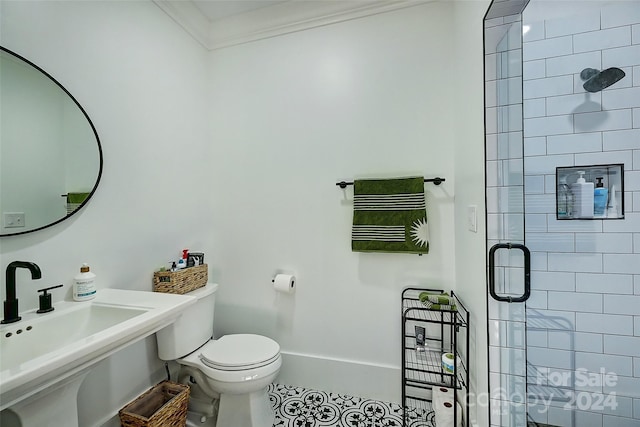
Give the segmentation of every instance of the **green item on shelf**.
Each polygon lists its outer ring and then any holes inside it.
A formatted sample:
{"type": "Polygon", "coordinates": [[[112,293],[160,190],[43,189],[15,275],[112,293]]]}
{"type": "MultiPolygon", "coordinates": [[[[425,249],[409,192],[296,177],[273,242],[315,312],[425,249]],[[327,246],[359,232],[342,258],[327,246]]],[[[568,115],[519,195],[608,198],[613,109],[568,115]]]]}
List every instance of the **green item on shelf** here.
{"type": "Polygon", "coordinates": [[[434,303],[444,304],[448,304],[451,298],[448,293],[446,293],[443,291],[423,291],[418,295],[419,301],[424,301],[428,300],[434,303]]]}
{"type": "Polygon", "coordinates": [[[433,310],[450,311],[457,311],[457,306],[456,306],[454,298],[448,294],[443,292],[439,293],[435,292],[430,292],[426,291],[420,293],[418,297],[422,304],[426,307],[433,310]]]}
{"type": "Polygon", "coordinates": [[[457,306],[454,304],[442,304],[432,303],[431,301],[425,300],[426,301],[421,301],[423,305],[427,308],[432,310],[447,311],[457,311],[457,306]]]}
{"type": "Polygon", "coordinates": [[[422,302],[428,301],[434,303],[434,304],[451,305],[453,300],[451,297],[446,294],[441,294],[443,295],[428,295],[424,298],[420,298],[422,302]]]}

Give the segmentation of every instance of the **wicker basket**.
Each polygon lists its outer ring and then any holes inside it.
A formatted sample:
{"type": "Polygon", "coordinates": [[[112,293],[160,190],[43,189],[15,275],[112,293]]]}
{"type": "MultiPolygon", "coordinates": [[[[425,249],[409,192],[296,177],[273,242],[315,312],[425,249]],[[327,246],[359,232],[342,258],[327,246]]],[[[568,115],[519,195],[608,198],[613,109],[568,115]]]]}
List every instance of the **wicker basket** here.
{"type": "Polygon", "coordinates": [[[169,271],[154,273],[153,282],[153,288],[154,292],[181,294],[187,293],[206,285],[208,278],[208,267],[206,263],[201,265],[187,268],[173,272],[169,271]]]}
{"type": "Polygon", "coordinates": [[[131,402],[119,411],[119,415],[122,427],[182,427],[186,426],[186,422],[189,394],[190,391],[189,386],[169,381],[164,381],[150,389],[131,402]]]}

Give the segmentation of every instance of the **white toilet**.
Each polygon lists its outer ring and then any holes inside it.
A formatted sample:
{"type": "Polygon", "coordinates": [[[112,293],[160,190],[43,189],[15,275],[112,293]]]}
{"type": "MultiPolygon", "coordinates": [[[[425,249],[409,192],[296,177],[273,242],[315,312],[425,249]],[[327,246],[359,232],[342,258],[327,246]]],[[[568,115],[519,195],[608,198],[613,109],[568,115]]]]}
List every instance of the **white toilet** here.
{"type": "Polygon", "coordinates": [[[226,335],[216,340],[212,339],[215,296],[218,284],[208,284],[187,294],[196,297],[198,301],[171,325],[158,332],[157,337],[159,358],[163,360],[176,360],[181,366],[180,379],[191,386],[190,411],[198,412],[202,416],[202,420],[215,414],[214,406],[215,400],[219,398],[216,427],[272,427],[275,416],[269,400],[266,387],[277,378],[282,362],[278,343],[264,336],[247,334],[226,335]]]}

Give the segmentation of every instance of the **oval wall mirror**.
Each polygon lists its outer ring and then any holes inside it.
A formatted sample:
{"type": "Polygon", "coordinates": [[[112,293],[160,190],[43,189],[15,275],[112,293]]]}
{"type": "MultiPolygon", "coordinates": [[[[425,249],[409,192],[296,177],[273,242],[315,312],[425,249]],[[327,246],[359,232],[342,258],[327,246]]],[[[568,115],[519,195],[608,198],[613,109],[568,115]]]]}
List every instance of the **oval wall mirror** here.
{"type": "Polygon", "coordinates": [[[84,206],[95,192],[101,177],[103,165],[102,147],[94,125],[81,105],[61,84],[45,71],[20,55],[0,46],[0,237],[28,233],[52,226],[72,216],[84,206]]]}

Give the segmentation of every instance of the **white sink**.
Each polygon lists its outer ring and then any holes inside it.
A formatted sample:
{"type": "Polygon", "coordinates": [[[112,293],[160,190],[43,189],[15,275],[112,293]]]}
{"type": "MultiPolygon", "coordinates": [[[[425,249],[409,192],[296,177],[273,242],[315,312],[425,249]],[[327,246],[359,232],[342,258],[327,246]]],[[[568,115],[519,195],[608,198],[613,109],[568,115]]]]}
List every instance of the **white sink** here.
{"type": "Polygon", "coordinates": [[[7,408],[15,409],[15,405],[37,394],[42,395],[53,386],[86,371],[91,366],[122,348],[154,333],[173,322],[188,307],[197,301],[193,296],[113,289],[101,289],[94,300],[83,302],[62,302],[54,305],[55,311],[39,315],[34,311],[21,313],[22,321],[0,326],[0,410],[7,408]]]}

